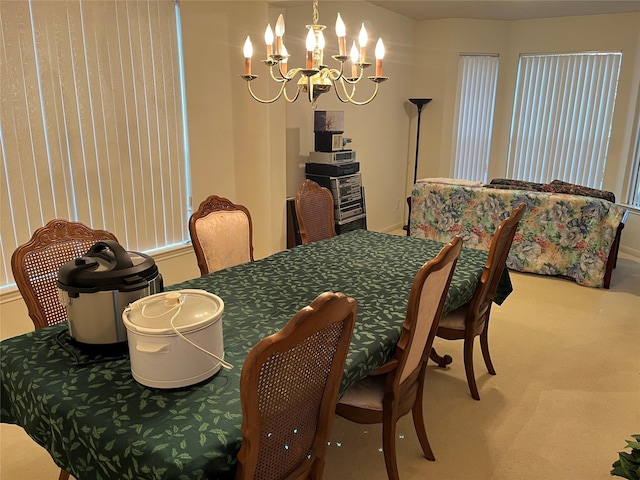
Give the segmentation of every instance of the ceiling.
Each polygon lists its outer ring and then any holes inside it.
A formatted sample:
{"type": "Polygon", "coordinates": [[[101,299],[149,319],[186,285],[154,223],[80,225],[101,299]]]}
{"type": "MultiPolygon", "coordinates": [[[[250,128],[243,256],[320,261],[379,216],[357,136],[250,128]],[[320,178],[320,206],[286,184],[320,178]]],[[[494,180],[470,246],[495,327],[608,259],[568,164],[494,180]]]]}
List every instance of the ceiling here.
{"type": "MultiPolygon", "coordinates": [[[[617,13],[640,12],[640,0],[466,0],[346,0],[350,1],[363,1],[389,10],[415,20],[422,20],[452,18],[491,19],[496,20],[511,20],[599,14],[617,13]]],[[[311,0],[289,0],[287,1],[270,1],[277,6],[299,5],[303,2],[311,3],[311,0]]]]}
{"type": "Polygon", "coordinates": [[[455,18],[489,19],[500,20],[511,20],[585,15],[617,13],[640,12],[640,0],[496,0],[491,1],[477,0],[416,0],[412,1],[398,0],[368,0],[368,2],[416,20],[455,18]]]}

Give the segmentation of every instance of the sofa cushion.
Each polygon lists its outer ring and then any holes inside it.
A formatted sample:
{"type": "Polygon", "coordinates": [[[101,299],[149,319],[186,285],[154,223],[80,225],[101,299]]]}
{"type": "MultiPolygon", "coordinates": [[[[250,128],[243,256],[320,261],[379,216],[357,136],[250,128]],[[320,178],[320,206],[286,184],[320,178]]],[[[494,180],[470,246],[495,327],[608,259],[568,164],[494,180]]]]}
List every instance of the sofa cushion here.
{"type": "Polygon", "coordinates": [[[542,191],[543,184],[539,183],[512,179],[497,178],[491,180],[490,184],[485,185],[486,187],[493,188],[516,189],[520,190],[533,191],[542,191]]]}
{"type": "Polygon", "coordinates": [[[481,187],[491,189],[511,190],[534,191],[543,191],[542,188],[538,189],[531,188],[523,185],[519,185],[515,184],[514,185],[500,184],[485,184],[481,187]]]}
{"type": "Polygon", "coordinates": [[[555,180],[550,183],[543,186],[543,191],[558,193],[586,196],[603,199],[615,204],[615,196],[613,192],[591,188],[589,187],[573,184],[558,180],[555,180]]]}

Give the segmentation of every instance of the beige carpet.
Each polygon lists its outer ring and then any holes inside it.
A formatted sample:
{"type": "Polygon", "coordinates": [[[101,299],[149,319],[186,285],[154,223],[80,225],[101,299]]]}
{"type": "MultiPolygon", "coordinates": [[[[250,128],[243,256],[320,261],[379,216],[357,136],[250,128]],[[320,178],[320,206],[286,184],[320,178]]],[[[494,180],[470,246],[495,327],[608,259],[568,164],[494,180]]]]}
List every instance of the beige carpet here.
{"type": "MultiPolygon", "coordinates": [[[[398,457],[400,475],[403,480],[433,479],[448,480],[532,480],[607,479],[613,462],[631,433],[640,433],[640,261],[621,253],[610,290],[582,287],[570,281],[527,274],[511,273],[515,290],[503,305],[492,309],[490,345],[496,376],[487,374],[480,350],[476,348],[475,368],[481,400],[474,401],[468,392],[462,358],[462,343],[436,339],[437,350],[454,356],[454,363],[446,371],[434,365],[429,367],[425,394],[427,431],[437,461],[431,462],[423,458],[409,414],[399,422],[398,457]]],[[[380,437],[382,427],[357,425],[338,417],[335,423],[325,471],[325,479],[387,479],[380,437]]]]}
{"type": "MultiPolygon", "coordinates": [[[[400,475],[403,480],[433,479],[446,480],[537,480],[608,479],[611,464],[631,433],[640,433],[640,260],[621,253],[610,290],[582,287],[568,280],[524,274],[511,273],[515,291],[502,306],[493,308],[490,335],[491,350],[497,376],[487,375],[480,354],[475,362],[481,401],[474,401],[468,393],[461,356],[462,343],[437,340],[438,351],[454,356],[454,363],[446,370],[431,365],[428,373],[425,399],[427,430],[437,461],[423,459],[409,415],[400,421],[398,448],[400,475]]],[[[386,479],[379,426],[360,426],[338,417],[335,422],[324,479],[386,479]]],[[[25,479],[55,479],[58,472],[45,451],[28,438],[18,426],[2,425],[0,429],[0,478],[4,480],[25,479]]]]}

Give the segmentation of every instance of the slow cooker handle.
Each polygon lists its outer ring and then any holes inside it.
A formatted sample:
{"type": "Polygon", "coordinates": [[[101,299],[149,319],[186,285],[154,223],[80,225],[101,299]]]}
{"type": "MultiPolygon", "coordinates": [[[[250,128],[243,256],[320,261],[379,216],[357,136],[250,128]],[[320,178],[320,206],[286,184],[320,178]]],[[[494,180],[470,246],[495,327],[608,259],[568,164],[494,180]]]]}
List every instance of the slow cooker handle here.
{"type": "Polygon", "coordinates": [[[133,263],[128,253],[118,242],[111,240],[103,240],[95,243],[86,254],[87,257],[98,256],[106,257],[103,253],[106,250],[110,250],[113,254],[116,264],[116,269],[118,270],[133,267],[133,263]]]}

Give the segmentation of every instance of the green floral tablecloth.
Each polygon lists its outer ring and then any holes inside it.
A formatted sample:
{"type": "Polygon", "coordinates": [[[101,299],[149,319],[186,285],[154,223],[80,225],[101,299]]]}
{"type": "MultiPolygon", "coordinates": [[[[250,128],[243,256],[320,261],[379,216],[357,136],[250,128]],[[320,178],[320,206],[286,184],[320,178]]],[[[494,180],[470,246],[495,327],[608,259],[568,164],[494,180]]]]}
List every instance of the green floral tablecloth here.
{"type": "Polygon", "coordinates": [[[410,231],[412,236],[445,242],[454,235],[461,235],[467,247],[488,250],[492,236],[500,222],[509,216],[512,210],[522,203],[526,204],[527,208],[516,232],[506,266],[512,270],[547,275],[559,275],[573,278],[578,284],[593,287],[603,287],[607,261],[625,208],[602,199],[584,196],[519,190],[504,190],[470,186],[425,182],[414,185],[411,201],[410,231]]]}
{"type": "MultiPolygon", "coordinates": [[[[245,355],[258,340],[280,329],[300,309],[325,290],[340,291],[358,300],[358,317],[342,383],[342,391],[392,356],[404,317],[411,283],[416,272],[423,263],[437,254],[442,245],[431,241],[358,230],[327,240],[281,252],[255,262],[231,268],[172,286],[167,289],[201,288],[219,295],[225,302],[223,321],[225,359],[236,367],[231,371],[223,370],[207,381],[188,388],[165,390],[144,387],[131,378],[129,356],[109,360],[99,355],[78,350],[70,339],[65,325],[58,325],[0,342],[1,387],[0,418],[2,422],[19,424],[38,443],[48,450],[55,461],[79,480],[104,479],[205,479],[234,478],[236,453],[241,443],[241,409],[239,401],[239,377],[245,355]]],[[[469,301],[486,259],[486,251],[463,249],[452,283],[445,310],[449,311],[469,301]]],[[[512,289],[506,269],[497,302],[503,301],[512,289]]]]}

